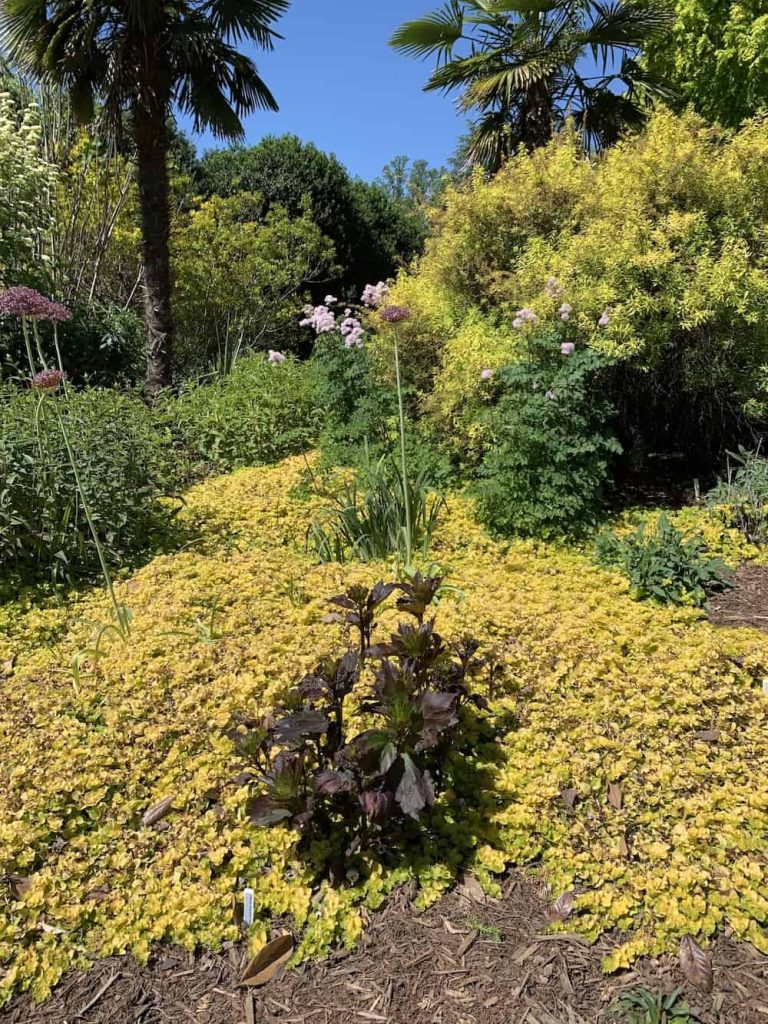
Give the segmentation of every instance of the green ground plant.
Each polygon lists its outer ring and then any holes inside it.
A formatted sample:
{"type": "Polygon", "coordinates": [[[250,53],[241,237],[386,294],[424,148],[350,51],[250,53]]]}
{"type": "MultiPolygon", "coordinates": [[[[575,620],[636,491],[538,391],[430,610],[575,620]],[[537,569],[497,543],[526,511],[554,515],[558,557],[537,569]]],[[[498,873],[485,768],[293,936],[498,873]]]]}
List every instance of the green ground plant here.
{"type": "Polygon", "coordinates": [[[702,537],[686,537],[672,525],[666,515],[662,513],[650,528],[647,523],[640,523],[632,534],[621,536],[606,530],[599,535],[596,544],[596,555],[598,562],[606,567],[620,569],[628,578],[634,597],[639,600],[652,599],[660,602],[701,607],[705,605],[710,591],[727,589],[732,586],[728,568],[722,560],[709,554],[702,537]]]}
{"type": "Polygon", "coordinates": [[[706,495],[706,504],[717,512],[728,526],[735,526],[751,544],[764,545],[768,539],[768,461],[759,448],[754,451],[742,448],[738,453],[729,453],[726,476],[706,495]]]}
{"type": "Polygon", "coordinates": [[[610,1011],[611,1019],[620,1024],[674,1024],[699,1024],[700,1018],[681,997],[681,990],[677,989],[668,995],[662,992],[653,992],[645,988],[639,988],[622,996],[610,1011]]]}

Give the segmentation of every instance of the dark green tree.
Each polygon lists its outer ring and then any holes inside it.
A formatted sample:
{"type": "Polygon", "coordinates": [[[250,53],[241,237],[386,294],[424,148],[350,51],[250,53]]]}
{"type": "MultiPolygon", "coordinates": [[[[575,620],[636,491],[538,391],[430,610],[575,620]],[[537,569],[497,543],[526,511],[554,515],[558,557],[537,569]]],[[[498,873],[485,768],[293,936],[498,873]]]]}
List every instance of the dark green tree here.
{"type": "Polygon", "coordinates": [[[323,233],[334,242],[338,264],[343,269],[340,277],[319,287],[318,296],[329,288],[353,297],[368,282],[387,278],[422,249],[425,232],[423,219],[397,202],[383,185],[354,180],[338,158],[290,134],[277,137],[268,136],[253,148],[238,146],[206,152],[200,164],[199,186],[204,194],[228,197],[243,191],[257,193],[262,199],[261,218],[275,205],[283,206],[292,216],[302,216],[306,199],[310,200],[313,219],[323,233]]]}
{"type": "Polygon", "coordinates": [[[68,89],[76,115],[85,122],[96,120],[106,131],[120,135],[126,113],[135,150],[141,207],[148,344],[147,387],[150,397],[172,382],[173,331],[169,245],[169,117],[175,106],[193,117],[196,130],[209,129],[221,137],[237,138],[243,135],[242,117],[257,109],[277,110],[277,103],[252,61],[236,48],[245,38],[269,50],[276,38],[272,25],[287,9],[291,0],[2,0],[0,7],[0,45],[22,72],[68,89]]]}
{"type": "Polygon", "coordinates": [[[391,46],[407,55],[421,58],[434,57],[437,65],[424,87],[428,91],[459,92],[458,109],[479,115],[473,126],[467,152],[470,160],[494,171],[521,146],[531,150],[547,143],[560,122],[572,115],[589,146],[612,144],[623,129],[641,124],[645,109],[656,96],[669,96],[669,90],[637,61],[647,41],[671,25],[671,12],[665,0],[448,0],[442,8],[417,20],[405,23],[392,35],[391,46]],[[585,74],[590,58],[596,74],[585,74]]]}

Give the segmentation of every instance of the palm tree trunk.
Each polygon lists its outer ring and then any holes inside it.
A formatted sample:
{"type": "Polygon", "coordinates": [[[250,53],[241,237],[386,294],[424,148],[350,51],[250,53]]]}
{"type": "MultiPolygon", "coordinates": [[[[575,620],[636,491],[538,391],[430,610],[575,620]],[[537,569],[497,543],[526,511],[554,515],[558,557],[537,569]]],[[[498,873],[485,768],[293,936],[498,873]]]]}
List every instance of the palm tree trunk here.
{"type": "Polygon", "coordinates": [[[143,242],[145,298],[148,345],[146,388],[151,401],[159,391],[172,383],[173,357],[173,326],[171,306],[170,229],[168,156],[167,104],[157,99],[149,103],[135,103],[133,110],[133,125],[137,154],[138,176],[143,242]]]}
{"type": "Polygon", "coordinates": [[[552,138],[554,133],[554,120],[551,97],[546,82],[538,79],[531,87],[526,98],[526,105],[523,113],[522,122],[521,141],[526,148],[531,151],[546,145],[552,138]]]}

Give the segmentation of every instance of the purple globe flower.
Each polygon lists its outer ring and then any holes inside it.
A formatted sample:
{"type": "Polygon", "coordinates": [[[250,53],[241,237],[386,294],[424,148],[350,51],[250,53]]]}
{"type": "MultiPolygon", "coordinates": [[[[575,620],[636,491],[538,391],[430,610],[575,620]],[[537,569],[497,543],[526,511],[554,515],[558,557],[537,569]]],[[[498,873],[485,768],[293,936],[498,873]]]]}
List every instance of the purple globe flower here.
{"type": "Polygon", "coordinates": [[[62,371],[54,369],[49,369],[37,373],[31,380],[32,387],[37,390],[49,393],[55,392],[63,385],[67,378],[67,374],[62,371]]]}
{"type": "Polygon", "coordinates": [[[481,373],[481,380],[486,381],[493,379],[494,374],[492,369],[483,369],[481,373]]]}
{"type": "Polygon", "coordinates": [[[560,347],[561,354],[565,356],[571,356],[575,351],[575,344],[571,342],[563,342],[560,347]]]}
{"type": "Polygon", "coordinates": [[[0,298],[0,313],[6,316],[17,316],[40,321],[59,322],[67,320],[71,317],[71,312],[64,305],[47,298],[33,289],[22,286],[15,286],[4,291],[0,298]]]}
{"type": "Polygon", "coordinates": [[[286,356],[282,353],[278,351],[272,350],[268,350],[268,362],[276,364],[284,363],[286,360],[286,356]]]}
{"type": "Polygon", "coordinates": [[[379,314],[382,320],[388,323],[395,324],[409,320],[411,317],[411,312],[409,308],[402,306],[393,305],[385,308],[379,314]]]}

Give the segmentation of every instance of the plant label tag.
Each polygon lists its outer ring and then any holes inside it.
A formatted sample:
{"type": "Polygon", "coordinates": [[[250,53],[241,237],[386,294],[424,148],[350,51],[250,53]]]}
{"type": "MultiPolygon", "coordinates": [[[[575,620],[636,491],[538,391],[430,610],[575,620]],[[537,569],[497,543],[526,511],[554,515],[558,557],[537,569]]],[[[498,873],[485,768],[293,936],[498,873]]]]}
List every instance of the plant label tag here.
{"type": "Polygon", "coordinates": [[[244,891],[243,914],[243,922],[246,927],[250,928],[254,921],[255,912],[254,903],[254,891],[250,888],[246,888],[244,891]]]}

